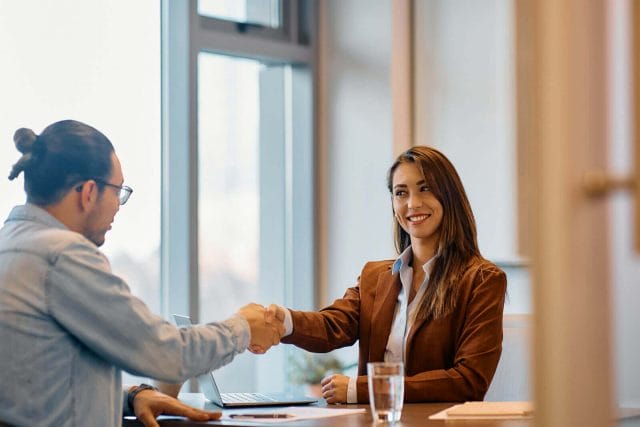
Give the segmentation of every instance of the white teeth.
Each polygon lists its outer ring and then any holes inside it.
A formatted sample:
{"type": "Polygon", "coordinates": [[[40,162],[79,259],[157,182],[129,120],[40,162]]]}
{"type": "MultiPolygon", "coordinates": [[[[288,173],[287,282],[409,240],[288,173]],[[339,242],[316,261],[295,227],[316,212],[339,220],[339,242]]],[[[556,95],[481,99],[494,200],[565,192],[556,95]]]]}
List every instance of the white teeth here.
{"type": "Polygon", "coordinates": [[[411,222],[421,221],[426,219],[431,215],[420,215],[416,216],[408,217],[408,220],[411,222]]]}

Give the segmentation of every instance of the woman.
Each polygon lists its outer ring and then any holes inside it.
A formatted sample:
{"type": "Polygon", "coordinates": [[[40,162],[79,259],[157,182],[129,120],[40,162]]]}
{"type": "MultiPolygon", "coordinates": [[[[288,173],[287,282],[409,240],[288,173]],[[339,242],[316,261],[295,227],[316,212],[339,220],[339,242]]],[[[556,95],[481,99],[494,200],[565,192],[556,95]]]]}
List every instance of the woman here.
{"type": "Polygon", "coordinates": [[[506,276],[501,270],[481,256],[477,243],[475,221],[464,189],[455,168],[443,154],[433,148],[421,146],[409,149],[397,158],[388,173],[388,187],[391,194],[395,233],[395,242],[399,255],[398,259],[366,263],[355,287],[347,289],[344,297],[318,312],[300,312],[273,305],[269,308],[280,318],[284,318],[287,329],[281,342],[294,344],[311,352],[326,352],[359,342],[359,362],[357,379],[335,374],[322,380],[323,397],[330,403],[368,403],[366,363],[378,361],[403,361],[405,365],[405,402],[483,400],[500,358],[502,338],[502,318],[506,288],[506,276]]]}

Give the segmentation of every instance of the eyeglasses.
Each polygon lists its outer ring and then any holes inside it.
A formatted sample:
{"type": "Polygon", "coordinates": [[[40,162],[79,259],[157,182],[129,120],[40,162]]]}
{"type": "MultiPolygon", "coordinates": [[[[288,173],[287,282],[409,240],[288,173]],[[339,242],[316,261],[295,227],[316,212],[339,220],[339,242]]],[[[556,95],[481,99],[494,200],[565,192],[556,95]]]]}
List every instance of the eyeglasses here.
{"type": "MultiPolygon", "coordinates": [[[[131,187],[124,185],[120,186],[113,184],[107,182],[99,179],[91,178],[98,183],[117,189],[117,194],[119,201],[119,205],[123,205],[127,202],[131,195],[133,191],[131,187]]],[[[76,187],[76,191],[81,191],[83,185],[79,185],[76,187]]]]}

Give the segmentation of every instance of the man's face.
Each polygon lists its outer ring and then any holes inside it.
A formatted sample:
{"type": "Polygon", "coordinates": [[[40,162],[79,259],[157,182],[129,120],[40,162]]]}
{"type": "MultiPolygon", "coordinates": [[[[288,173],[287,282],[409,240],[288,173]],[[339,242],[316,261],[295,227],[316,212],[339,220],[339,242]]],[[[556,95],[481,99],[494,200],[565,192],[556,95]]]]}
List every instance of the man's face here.
{"type": "MultiPolygon", "coordinates": [[[[105,234],[111,229],[111,225],[114,220],[114,218],[120,207],[118,193],[118,189],[110,186],[104,186],[104,190],[100,194],[94,208],[90,213],[87,219],[84,235],[95,244],[99,246],[103,245],[105,241],[105,234]]],[[[122,186],[124,181],[121,166],[118,158],[113,152],[112,157],[112,173],[107,182],[117,186],[122,186]]]]}

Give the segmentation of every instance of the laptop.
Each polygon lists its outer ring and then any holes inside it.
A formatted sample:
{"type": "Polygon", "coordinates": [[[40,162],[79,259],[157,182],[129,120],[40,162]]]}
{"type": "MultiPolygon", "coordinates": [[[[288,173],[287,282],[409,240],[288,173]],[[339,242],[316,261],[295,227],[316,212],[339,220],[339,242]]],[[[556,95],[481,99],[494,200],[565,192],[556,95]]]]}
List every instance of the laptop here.
{"type": "MultiPolygon", "coordinates": [[[[283,406],[312,404],[317,402],[317,399],[312,398],[305,396],[297,396],[284,393],[220,393],[216,383],[212,371],[197,377],[201,390],[206,398],[217,406],[226,408],[239,407],[283,406]]],[[[189,327],[192,323],[190,317],[174,314],[173,317],[177,326],[182,327],[189,327]]]]}

